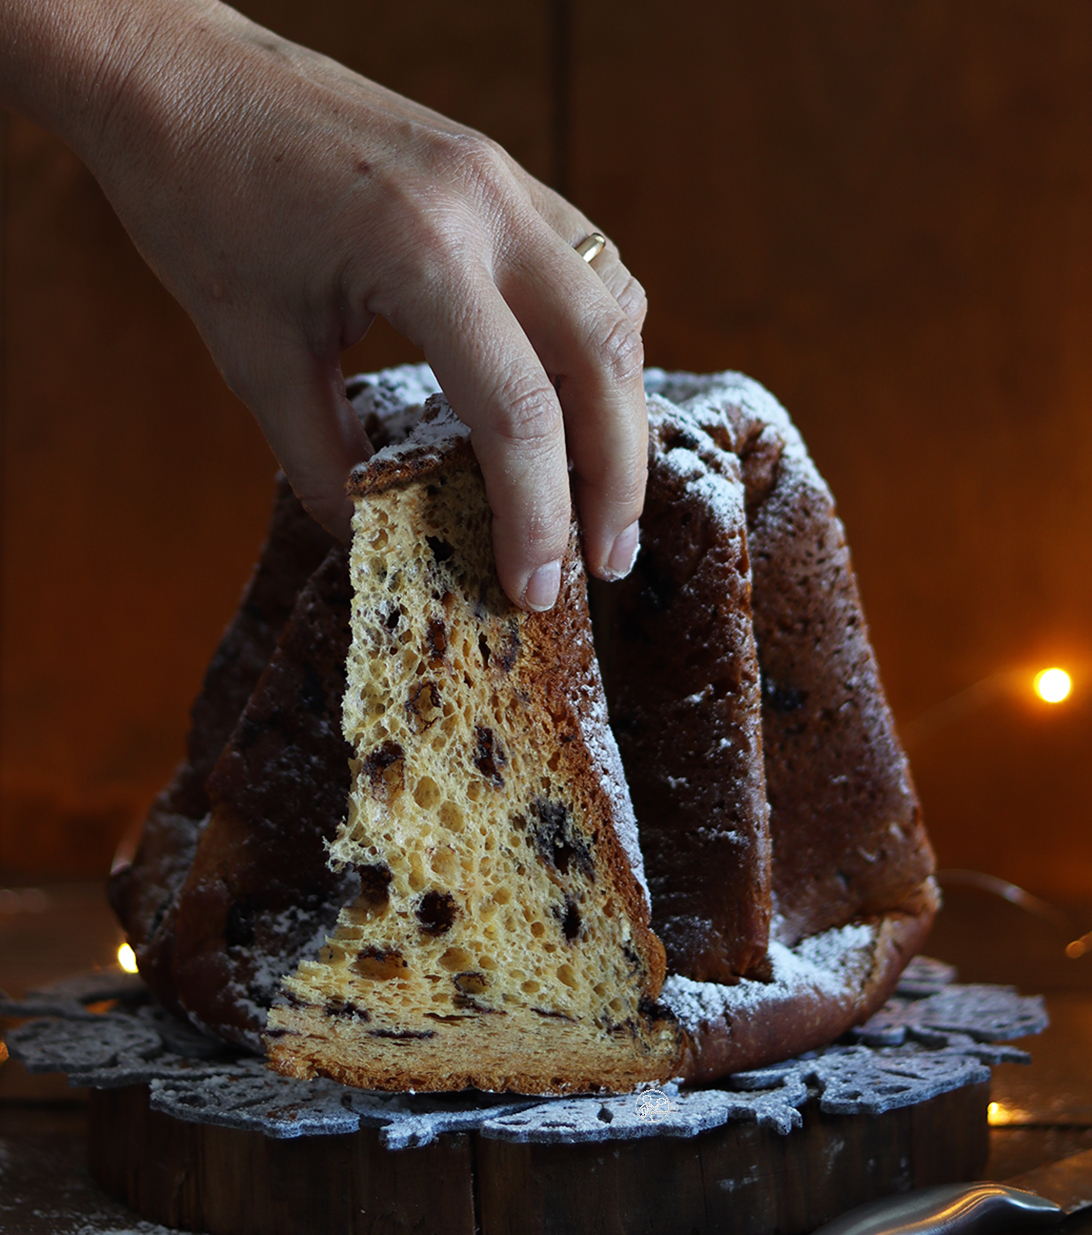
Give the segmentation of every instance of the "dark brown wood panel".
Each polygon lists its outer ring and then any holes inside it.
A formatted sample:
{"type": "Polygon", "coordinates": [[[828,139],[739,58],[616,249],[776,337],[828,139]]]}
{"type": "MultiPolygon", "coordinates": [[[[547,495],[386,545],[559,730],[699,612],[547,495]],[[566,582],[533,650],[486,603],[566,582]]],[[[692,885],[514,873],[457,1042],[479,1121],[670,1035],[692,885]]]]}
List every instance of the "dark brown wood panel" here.
{"type": "Polygon", "coordinates": [[[649,0],[591,0],[575,7],[571,195],[620,245],[651,298],[646,339],[649,362],[699,370],[742,368],[768,385],[793,413],[838,498],[855,555],[877,650],[896,713],[904,724],[978,681],[1018,669],[943,722],[922,717],[910,753],[942,862],[988,869],[1051,894],[1079,896],[1092,890],[1092,781],[1085,772],[1092,733],[1092,216],[1092,9],[1075,1],[1049,5],[1020,0],[813,3],[783,0],[757,5],[697,3],[665,9],[649,0]],[[1078,683],[1074,702],[1051,713],[1030,697],[1031,670],[1054,663],[1072,666],[1078,683]]]}
{"type": "MultiPolygon", "coordinates": [[[[8,189],[2,239],[6,275],[3,297],[2,577],[0,581],[0,869],[59,874],[104,873],[120,834],[139,818],[181,753],[188,709],[209,656],[240,595],[265,529],[275,464],[245,409],[224,388],[192,325],[141,262],[90,174],[63,144],[25,120],[11,118],[5,162],[8,189]]],[[[538,175],[551,174],[553,48],[548,0],[512,6],[481,0],[453,7],[429,2],[400,6],[320,0],[305,5],[258,0],[243,6],[250,16],[500,139],[538,175]]],[[[344,361],[350,371],[420,358],[413,348],[380,323],[344,361]]]]}
{"type": "MultiPolygon", "coordinates": [[[[1029,0],[822,5],[786,0],[751,6],[698,2],[666,11],[648,0],[404,6],[253,0],[250,15],[498,138],[538,176],[555,174],[557,14],[571,13],[571,196],[614,236],[650,293],[649,360],[698,369],[742,367],[767,383],[794,413],[839,499],[853,545],[879,655],[943,862],[989,868],[1050,894],[1079,896],[1092,890],[1091,781],[1082,775],[1092,724],[1092,572],[1090,568],[1092,407],[1092,13],[1076,0],[1045,6],[1029,0]],[[976,705],[940,722],[928,709],[975,682],[1057,661],[1077,669],[1078,700],[1052,713],[1029,700],[1026,672],[982,693],[976,705]]],[[[0,869],[101,870],[119,832],[171,770],[204,661],[239,593],[263,527],[272,463],[250,419],[223,389],[188,322],[139,262],[90,177],[60,144],[18,119],[10,123],[5,224],[2,637],[0,728],[0,869]]],[[[379,326],[346,363],[367,368],[415,356],[410,347],[379,326]]]]}
{"type": "Polygon", "coordinates": [[[28,122],[12,118],[9,129],[2,514],[3,531],[2,802],[0,866],[73,873],[103,868],[120,831],[169,772],[181,748],[186,712],[209,652],[235,603],[263,530],[274,464],[249,417],[223,387],[192,326],[140,260],[90,175],[63,145],[28,122]]]}

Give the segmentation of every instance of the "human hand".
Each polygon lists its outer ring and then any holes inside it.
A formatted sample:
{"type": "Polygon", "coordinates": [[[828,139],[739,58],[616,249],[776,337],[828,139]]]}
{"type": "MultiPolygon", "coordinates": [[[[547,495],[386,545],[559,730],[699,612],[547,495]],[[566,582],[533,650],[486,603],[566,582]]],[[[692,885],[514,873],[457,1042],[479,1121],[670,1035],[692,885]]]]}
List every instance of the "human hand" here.
{"type": "Polygon", "coordinates": [[[636,552],[646,466],[646,426],[640,334],[645,296],[610,243],[591,268],[573,248],[594,229],[588,218],[525,172],[496,144],[349,71],[331,60],[278,38],[213,0],[115,0],[84,113],[57,126],[93,169],[142,254],[192,317],[229,385],[252,410],[299,497],[325,526],[344,537],[348,529],[347,473],[372,450],[344,394],[339,358],[380,314],[422,349],[456,412],[470,426],[494,518],[494,546],[501,585],[516,604],[547,609],[556,597],[569,523],[569,459],[590,572],[606,579],[627,573],[636,552]]]}

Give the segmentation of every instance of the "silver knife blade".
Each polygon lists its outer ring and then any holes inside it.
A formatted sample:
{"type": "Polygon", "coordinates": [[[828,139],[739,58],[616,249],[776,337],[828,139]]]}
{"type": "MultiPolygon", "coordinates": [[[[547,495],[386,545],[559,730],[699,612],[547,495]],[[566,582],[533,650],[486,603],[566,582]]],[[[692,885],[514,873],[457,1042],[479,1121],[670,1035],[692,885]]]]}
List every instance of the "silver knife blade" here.
{"type": "Polygon", "coordinates": [[[1059,1205],[1067,1216],[1092,1205],[1092,1150],[1088,1150],[1006,1180],[1008,1186],[1030,1192],[1049,1199],[1059,1205]]]}
{"type": "Polygon", "coordinates": [[[1058,1222],[1067,1214],[1063,1208],[1047,1198],[999,1183],[984,1183],[939,1185],[879,1199],[856,1208],[818,1228],[814,1235],[976,1235],[1005,1231],[1017,1226],[1049,1226],[1058,1222]]]}
{"type": "Polygon", "coordinates": [[[1068,1215],[1092,1205],[1092,1149],[1001,1182],[939,1185],[881,1199],[856,1208],[819,1228],[813,1235],[984,1235],[1016,1226],[1050,1226],[1068,1215]]]}
{"type": "Polygon", "coordinates": [[[872,1201],[821,1226],[813,1235],[984,1235],[1016,1226],[1048,1226],[1092,1205],[1092,1149],[997,1183],[945,1183],[872,1201]]]}
{"type": "Polygon", "coordinates": [[[1019,1226],[1048,1226],[1092,1204],[1092,1149],[997,1183],[945,1183],[876,1200],[843,1214],[816,1230],[814,1235],[982,1235],[1019,1226]]]}

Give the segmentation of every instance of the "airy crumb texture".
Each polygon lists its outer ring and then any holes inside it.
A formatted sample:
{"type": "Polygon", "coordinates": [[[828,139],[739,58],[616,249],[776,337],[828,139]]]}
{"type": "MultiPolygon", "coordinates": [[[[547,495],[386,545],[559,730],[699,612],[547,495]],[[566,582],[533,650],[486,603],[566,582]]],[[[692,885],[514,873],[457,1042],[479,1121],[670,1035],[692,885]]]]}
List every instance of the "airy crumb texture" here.
{"type": "Polygon", "coordinates": [[[362,895],[346,908],[317,959],[303,962],[282,984],[283,1003],[271,1010],[266,1038],[271,1066],[291,1076],[324,1075],[370,1089],[456,1090],[466,1087],[534,1093],[622,1091],[675,1074],[682,1039],[672,1016],[654,1003],[664,976],[664,951],[649,927],[648,900],[623,840],[633,829],[632,811],[608,727],[587,612],[586,583],[574,529],[558,605],[547,614],[524,614],[499,589],[492,561],[491,518],[479,470],[463,438],[448,447],[430,438],[422,452],[403,449],[354,477],[358,498],[352,566],[355,596],[344,731],[355,753],[348,818],[331,847],[332,861],[359,873],[362,895]]]}

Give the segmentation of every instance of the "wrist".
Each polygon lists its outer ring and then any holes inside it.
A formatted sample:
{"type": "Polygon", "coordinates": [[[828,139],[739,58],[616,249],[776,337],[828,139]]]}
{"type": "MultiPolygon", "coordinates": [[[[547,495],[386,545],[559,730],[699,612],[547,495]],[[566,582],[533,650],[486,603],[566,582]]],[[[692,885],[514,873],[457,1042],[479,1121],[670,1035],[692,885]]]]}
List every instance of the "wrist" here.
{"type": "Polygon", "coordinates": [[[0,101],[50,130],[66,141],[97,174],[118,147],[142,139],[142,130],[163,130],[171,124],[173,108],[181,101],[179,85],[185,75],[188,44],[220,27],[226,31],[250,23],[218,0],[0,0],[0,22],[6,35],[0,51],[0,101]]]}

